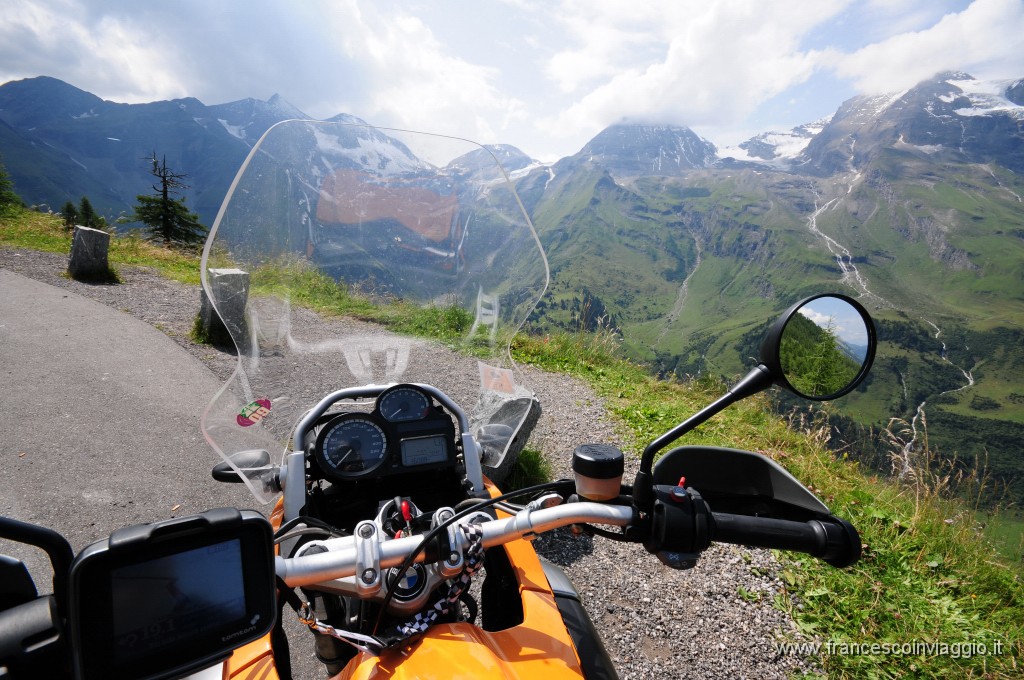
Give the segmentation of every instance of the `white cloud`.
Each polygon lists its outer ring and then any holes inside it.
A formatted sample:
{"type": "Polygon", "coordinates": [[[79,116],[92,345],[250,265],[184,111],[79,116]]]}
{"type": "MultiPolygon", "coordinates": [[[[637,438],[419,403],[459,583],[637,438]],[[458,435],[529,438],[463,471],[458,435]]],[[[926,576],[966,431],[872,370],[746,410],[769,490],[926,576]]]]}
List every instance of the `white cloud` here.
{"type": "Polygon", "coordinates": [[[866,24],[865,41],[881,41],[896,35],[916,31],[935,23],[943,16],[951,11],[951,6],[964,0],[868,0],[864,5],[855,5],[854,9],[862,16],[866,24]]]}
{"type": "MultiPolygon", "coordinates": [[[[356,114],[380,124],[445,133],[490,142],[499,141],[498,135],[513,121],[525,115],[525,103],[503,93],[496,84],[498,72],[493,68],[473,63],[455,55],[449,46],[442,44],[422,19],[395,9],[377,10],[373,5],[350,2],[336,8],[330,19],[342,41],[344,52],[357,66],[364,80],[371,84],[361,99],[364,107],[356,114]]],[[[339,83],[338,93],[346,89],[339,83]]],[[[344,100],[336,100],[341,107],[344,100]]]]}
{"type": "Polygon", "coordinates": [[[841,11],[847,0],[743,3],[725,1],[628,4],[606,0],[597,3],[567,0],[556,15],[576,42],[552,57],[546,72],[563,90],[582,93],[567,107],[543,121],[549,132],[587,130],[593,133],[618,119],[655,120],[689,125],[739,123],[763,101],[808,78],[817,67],[819,52],[799,48],[804,33],[841,11]]]}
{"type": "Polygon", "coordinates": [[[800,314],[813,322],[820,327],[826,327],[833,322],[834,317],[830,314],[826,314],[809,308],[810,307],[803,307],[798,310],[800,314]]]}
{"type": "Polygon", "coordinates": [[[831,328],[836,335],[844,341],[856,344],[867,344],[867,329],[865,323],[856,310],[846,303],[838,300],[831,301],[827,298],[822,298],[798,309],[799,313],[823,329],[831,328]],[[812,309],[812,305],[818,307],[818,310],[812,309]]]}
{"type": "Polygon", "coordinates": [[[787,127],[822,116],[824,106],[837,106],[854,85],[864,91],[902,89],[944,68],[962,68],[980,76],[1024,76],[1022,0],[978,0],[956,13],[968,0],[586,0],[503,0],[497,3],[404,3],[399,0],[308,0],[298,3],[258,0],[230,3],[189,0],[162,3],[133,0],[0,0],[0,81],[49,74],[108,99],[133,103],[193,95],[209,105],[278,93],[315,118],[349,112],[377,124],[441,132],[491,142],[508,142],[548,161],[574,152],[604,127],[624,119],[676,123],[699,128],[716,142],[738,141],[771,125],[787,127]],[[798,93],[793,106],[778,105],[798,93]]]}
{"type": "MultiPolygon", "coordinates": [[[[457,45],[443,44],[426,22],[400,5],[338,0],[318,0],[289,4],[263,0],[227,5],[196,0],[160,4],[118,0],[95,6],[75,0],[3,0],[0,4],[0,81],[49,74],[108,99],[132,103],[193,95],[210,105],[247,97],[267,98],[277,92],[314,117],[328,117],[345,111],[379,124],[423,129],[497,142],[503,131],[525,116],[525,103],[504,93],[497,83],[500,74],[494,68],[456,54],[457,45]]],[[[458,20],[458,16],[442,16],[440,20],[458,20]]]]}
{"type": "Polygon", "coordinates": [[[1024,52],[1021,41],[1024,34],[1024,4],[1019,0],[977,0],[959,13],[949,13],[931,27],[918,31],[900,34],[862,48],[850,54],[832,54],[837,74],[852,80],[858,89],[866,93],[893,91],[909,87],[943,70],[959,69],[968,71],[977,77],[999,77],[1020,76],[1024,71],[1024,52]]]}
{"type": "Polygon", "coordinates": [[[16,69],[0,66],[0,80],[53,74],[53,63],[61,64],[60,77],[88,85],[104,97],[126,102],[150,101],[154,99],[186,96],[188,87],[175,75],[175,45],[164,43],[160,52],[153,47],[162,43],[161,38],[148,26],[135,24],[129,19],[113,15],[91,16],[82,5],[65,0],[44,3],[10,0],[0,5],[0,42],[8,47],[0,48],[0,64],[17,64],[16,69]]]}

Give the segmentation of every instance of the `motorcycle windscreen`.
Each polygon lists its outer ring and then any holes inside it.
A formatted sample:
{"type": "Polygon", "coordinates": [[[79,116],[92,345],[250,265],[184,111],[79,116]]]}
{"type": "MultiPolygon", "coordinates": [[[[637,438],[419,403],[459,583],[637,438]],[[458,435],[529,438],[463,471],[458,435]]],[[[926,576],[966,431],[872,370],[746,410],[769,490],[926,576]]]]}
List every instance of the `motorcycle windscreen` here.
{"type": "MultiPolygon", "coordinates": [[[[253,149],[232,184],[208,238],[202,257],[203,288],[228,332],[239,359],[235,373],[208,406],[201,422],[208,443],[230,464],[234,453],[255,450],[286,453],[292,425],[327,392],[345,387],[415,381],[418,367],[431,361],[432,334],[443,336],[445,344],[476,357],[488,368],[510,372],[499,385],[481,383],[483,412],[495,411],[494,400],[519,401],[501,412],[501,418],[522,421],[527,415],[507,412],[525,408],[524,388],[509,351],[510,343],[545,291],[550,273],[539,240],[508,178],[488,149],[464,140],[335,122],[287,121],[271,128],[253,149]]],[[[271,466],[240,470],[258,500],[270,500],[261,479],[271,466]]],[[[478,376],[449,376],[454,386],[478,376]]],[[[485,417],[474,417],[474,430],[489,424],[485,417]]]]}

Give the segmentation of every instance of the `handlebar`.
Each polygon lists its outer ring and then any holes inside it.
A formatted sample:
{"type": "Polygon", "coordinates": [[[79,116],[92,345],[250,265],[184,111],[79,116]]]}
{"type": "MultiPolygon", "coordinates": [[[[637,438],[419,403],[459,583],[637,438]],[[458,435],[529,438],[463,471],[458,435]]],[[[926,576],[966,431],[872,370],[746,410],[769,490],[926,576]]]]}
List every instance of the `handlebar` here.
{"type": "MultiPolygon", "coordinates": [[[[861,555],[861,544],[857,532],[849,522],[832,516],[813,519],[804,522],[712,512],[707,511],[709,522],[692,525],[706,528],[706,540],[700,539],[695,543],[705,546],[711,541],[804,552],[840,568],[854,564],[861,555]]],[[[276,557],[276,573],[288,586],[299,587],[355,576],[370,568],[378,572],[400,565],[414,551],[418,551],[413,562],[439,562],[449,557],[435,542],[425,546],[421,536],[387,539],[383,537],[367,535],[361,539],[355,536],[328,539],[318,542],[319,550],[289,558],[276,557]],[[366,550],[359,543],[373,539],[372,559],[368,563],[366,550]]],[[[598,524],[625,527],[633,526],[641,520],[633,506],[586,502],[577,502],[546,508],[525,508],[514,515],[479,523],[485,549],[573,524],[598,524]]],[[[456,529],[448,533],[449,546],[462,551],[469,547],[469,540],[463,531],[456,529]]]]}
{"type": "MultiPolygon", "coordinates": [[[[594,523],[626,527],[634,521],[634,509],[629,506],[608,505],[590,502],[585,502],[540,509],[525,508],[513,516],[484,522],[480,525],[483,535],[483,547],[487,548],[524,538],[530,538],[541,533],[573,524],[594,523]]],[[[297,587],[353,576],[361,569],[356,536],[327,539],[319,543],[326,551],[289,558],[276,557],[276,573],[288,586],[297,587]]],[[[375,570],[386,569],[400,565],[413,550],[419,550],[414,562],[438,561],[442,556],[431,546],[423,546],[421,536],[383,540],[379,545],[379,558],[375,570]]],[[[468,540],[460,530],[458,536],[461,550],[468,547],[468,540]]]]}
{"type": "Polygon", "coordinates": [[[760,547],[803,552],[818,558],[835,567],[842,568],[855,563],[861,556],[861,543],[857,532],[849,522],[838,518],[814,519],[804,522],[712,512],[710,538],[714,541],[760,547]]]}

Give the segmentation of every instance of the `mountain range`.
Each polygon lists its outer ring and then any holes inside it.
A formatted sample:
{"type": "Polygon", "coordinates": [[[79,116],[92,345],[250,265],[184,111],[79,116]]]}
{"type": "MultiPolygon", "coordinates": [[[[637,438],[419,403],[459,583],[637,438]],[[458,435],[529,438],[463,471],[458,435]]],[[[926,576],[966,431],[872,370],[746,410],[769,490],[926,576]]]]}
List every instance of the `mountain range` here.
{"type": "Polygon", "coordinates": [[[207,225],[211,224],[230,183],[252,145],[273,124],[289,118],[308,118],[300,111],[276,95],[267,101],[249,99],[210,107],[193,98],[133,105],[108,102],[56,79],[40,77],[0,85],[0,153],[20,195],[30,204],[45,204],[58,211],[67,199],[76,202],[86,194],[97,211],[112,220],[121,214],[131,212],[139,194],[152,192],[145,159],[155,151],[171,168],[188,176],[187,203],[207,225]]]}
{"type": "MultiPolygon", "coordinates": [[[[903,92],[857,97],[843,103],[831,117],[788,130],[762,133],[733,148],[719,148],[682,126],[617,124],[602,131],[575,154],[545,166],[508,144],[491,147],[509,171],[548,251],[553,283],[535,321],[536,328],[605,328],[619,335],[625,352],[664,374],[736,375],[751,355],[768,318],[801,296],[827,289],[850,293],[869,306],[879,325],[880,350],[868,384],[845,398],[831,416],[872,463],[885,468],[891,452],[876,434],[896,416],[909,424],[899,437],[924,441],[921,413],[926,413],[930,445],[968,465],[983,457],[1018,501],[1024,496],[1024,334],[1024,80],[985,83],[961,72],[941,73],[903,92]]],[[[109,218],[131,210],[137,194],[151,191],[145,158],[155,151],[189,179],[188,205],[209,225],[238,166],[264,131],[279,120],[307,117],[280,97],[207,106],[192,98],[135,105],[110,103],[52,78],[36,78],[0,85],[0,153],[18,191],[27,202],[55,208],[85,195],[109,218]]],[[[479,168],[472,154],[457,161],[467,173],[479,168]]]]}

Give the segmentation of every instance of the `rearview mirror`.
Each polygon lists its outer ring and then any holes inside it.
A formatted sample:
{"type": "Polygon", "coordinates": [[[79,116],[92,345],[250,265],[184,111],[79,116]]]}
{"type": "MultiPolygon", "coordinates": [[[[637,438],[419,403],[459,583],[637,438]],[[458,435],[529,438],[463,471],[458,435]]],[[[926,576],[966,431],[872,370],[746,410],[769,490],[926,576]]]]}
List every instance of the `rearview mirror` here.
{"type": "Polygon", "coordinates": [[[858,302],[844,295],[830,294],[816,296],[799,302],[784,313],[766,336],[761,348],[760,361],[771,371],[777,384],[804,398],[815,400],[831,400],[846,394],[856,387],[866,375],[873,361],[877,342],[874,325],[867,312],[858,302]]]}
{"type": "Polygon", "coordinates": [[[667,446],[737,401],[778,385],[804,398],[823,401],[837,398],[853,390],[866,377],[874,358],[877,340],[874,324],[865,308],[850,297],[839,294],[820,294],[805,299],[791,306],[770,329],[762,342],[758,364],[721,397],[652,442],[645,448],[634,483],[634,500],[639,507],[648,508],[653,504],[653,484],[651,472],[654,456],[667,446]]]}

